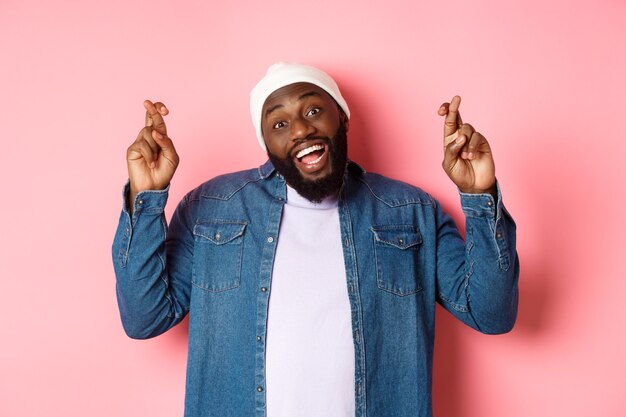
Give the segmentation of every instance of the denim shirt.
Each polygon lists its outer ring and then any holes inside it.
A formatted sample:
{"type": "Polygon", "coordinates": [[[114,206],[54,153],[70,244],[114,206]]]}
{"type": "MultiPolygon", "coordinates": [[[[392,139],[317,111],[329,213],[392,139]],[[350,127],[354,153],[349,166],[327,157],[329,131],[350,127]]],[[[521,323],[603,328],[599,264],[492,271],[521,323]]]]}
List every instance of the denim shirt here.
{"type": "MultiPolygon", "coordinates": [[[[460,194],[466,221],[466,242],[461,236],[453,220],[443,212],[438,202],[418,188],[371,173],[350,162],[339,198],[339,216],[355,351],[355,404],[357,417],[431,416],[431,393],[436,301],[470,327],[491,335],[511,330],[517,313],[519,266],[515,248],[515,224],[502,205],[499,188],[497,202],[488,194],[460,194]]],[[[123,209],[113,245],[118,302],[124,328],[129,337],[142,339],[160,335],[190,314],[185,410],[186,417],[215,416],[265,416],[265,337],[274,258],[282,211],[286,198],[286,183],[269,162],[256,169],[220,176],[191,191],[179,204],[168,227],[163,213],[168,190],[141,192],[135,198],[133,216],[123,209]]]]}

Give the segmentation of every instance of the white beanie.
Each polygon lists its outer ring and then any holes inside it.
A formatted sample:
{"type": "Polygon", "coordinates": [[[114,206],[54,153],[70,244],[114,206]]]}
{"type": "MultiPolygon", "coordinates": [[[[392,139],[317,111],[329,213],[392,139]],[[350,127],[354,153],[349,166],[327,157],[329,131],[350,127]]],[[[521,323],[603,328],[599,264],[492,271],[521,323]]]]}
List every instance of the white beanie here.
{"type": "Polygon", "coordinates": [[[288,85],[303,82],[313,84],[323,89],[334,99],[344,112],[349,119],[350,115],[348,106],[341,94],[336,82],[327,74],[319,69],[310,66],[294,63],[279,62],[269,67],[264,78],[260,80],[252,90],[250,94],[250,110],[253,124],[255,128],[259,143],[264,150],[266,149],[261,126],[263,105],[268,97],[275,91],[288,85]]]}

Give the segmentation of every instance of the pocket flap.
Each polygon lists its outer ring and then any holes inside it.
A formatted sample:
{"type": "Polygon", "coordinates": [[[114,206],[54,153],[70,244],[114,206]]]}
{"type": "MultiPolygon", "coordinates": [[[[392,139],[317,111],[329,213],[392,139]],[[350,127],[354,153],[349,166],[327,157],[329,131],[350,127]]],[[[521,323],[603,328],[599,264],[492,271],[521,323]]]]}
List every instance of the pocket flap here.
{"type": "Polygon", "coordinates": [[[375,240],[381,243],[387,244],[403,250],[422,243],[422,238],[420,232],[415,226],[409,225],[392,225],[390,226],[374,227],[371,229],[374,235],[375,240]]]}
{"type": "Polygon", "coordinates": [[[245,222],[227,221],[199,221],[194,227],[193,232],[195,236],[199,236],[207,239],[214,243],[219,245],[228,243],[243,235],[247,224],[245,222]]]}

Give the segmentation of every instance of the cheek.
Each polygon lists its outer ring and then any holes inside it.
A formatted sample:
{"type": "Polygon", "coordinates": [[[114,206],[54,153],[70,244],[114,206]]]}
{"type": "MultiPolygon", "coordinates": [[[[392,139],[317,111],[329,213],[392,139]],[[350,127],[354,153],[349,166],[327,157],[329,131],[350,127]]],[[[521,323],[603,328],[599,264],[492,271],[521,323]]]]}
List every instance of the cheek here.
{"type": "Polygon", "coordinates": [[[319,126],[318,124],[318,129],[322,129],[329,137],[333,137],[339,129],[341,122],[341,120],[338,114],[337,114],[332,117],[330,117],[325,120],[319,126]]]}
{"type": "Polygon", "coordinates": [[[266,147],[272,154],[283,157],[286,153],[286,149],[285,147],[286,141],[282,139],[279,135],[274,134],[272,135],[264,135],[266,147]]]}

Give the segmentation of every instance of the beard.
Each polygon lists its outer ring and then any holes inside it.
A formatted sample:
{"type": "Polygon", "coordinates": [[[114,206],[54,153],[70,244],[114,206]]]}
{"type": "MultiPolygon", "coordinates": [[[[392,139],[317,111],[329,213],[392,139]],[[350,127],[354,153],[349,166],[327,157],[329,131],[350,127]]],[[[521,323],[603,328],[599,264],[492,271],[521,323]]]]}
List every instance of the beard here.
{"type": "Polygon", "coordinates": [[[268,157],[278,172],[285,178],[286,182],[302,196],[314,203],[320,203],[324,198],[338,193],[343,183],[343,178],[345,169],[347,162],[347,135],[345,123],[342,121],[335,135],[332,139],[328,138],[320,138],[316,137],[315,139],[324,139],[327,145],[331,167],[331,172],[327,176],[313,180],[309,180],[305,179],[297,168],[292,158],[288,157],[284,159],[272,154],[268,150],[268,157]]]}

